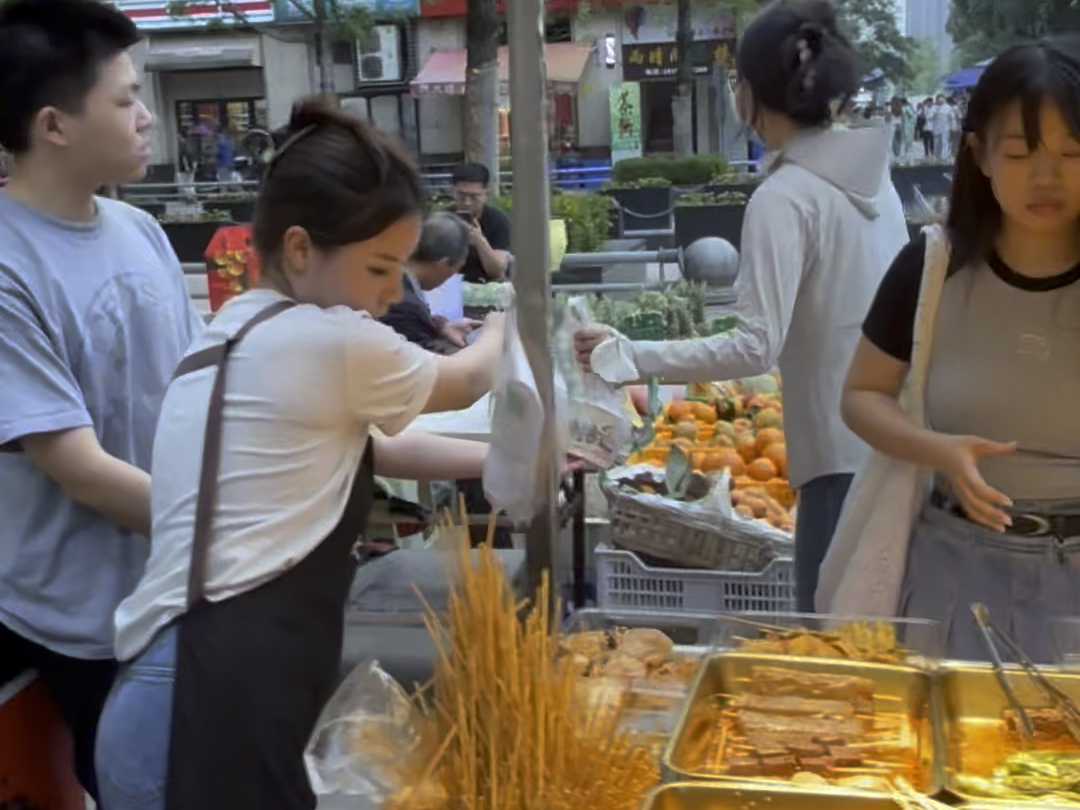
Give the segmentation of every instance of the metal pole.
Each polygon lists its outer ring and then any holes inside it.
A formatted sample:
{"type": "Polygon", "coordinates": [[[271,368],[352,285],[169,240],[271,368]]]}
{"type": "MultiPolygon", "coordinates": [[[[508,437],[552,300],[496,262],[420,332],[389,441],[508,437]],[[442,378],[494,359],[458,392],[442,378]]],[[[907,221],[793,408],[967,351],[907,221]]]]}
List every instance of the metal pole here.
{"type": "Polygon", "coordinates": [[[545,412],[542,447],[550,450],[539,454],[537,470],[540,481],[541,504],[527,534],[526,557],[530,583],[535,592],[544,571],[549,570],[553,595],[558,597],[562,581],[556,553],[558,532],[556,509],[558,501],[558,477],[562,461],[554,459],[554,381],[548,329],[548,309],[550,302],[549,213],[547,117],[543,112],[547,106],[542,0],[513,0],[507,3],[510,80],[512,169],[514,194],[512,247],[516,262],[514,284],[519,332],[534,375],[545,412]]]}

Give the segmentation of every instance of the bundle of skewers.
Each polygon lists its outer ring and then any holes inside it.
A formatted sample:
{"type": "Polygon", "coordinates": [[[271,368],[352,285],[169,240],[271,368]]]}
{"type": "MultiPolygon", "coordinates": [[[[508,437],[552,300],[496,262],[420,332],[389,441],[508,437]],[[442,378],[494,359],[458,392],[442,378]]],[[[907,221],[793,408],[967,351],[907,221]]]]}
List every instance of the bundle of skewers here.
{"type": "MultiPolygon", "coordinates": [[[[619,727],[618,713],[585,705],[572,663],[559,653],[559,636],[551,621],[550,587],[545,577],[534,604],[518,603],[489,543],[471,557],[464,507],[458,523],[444,513],[438,526],[444,542],[453,547],[456,583],[445,617],[427,610],[426,622],[437,649],[436,673],[430,694],[420,704],[419,745],[399,762],[396,783],[405,786],[384,806],[390,810],[637,810],[646,793],[659,782],[659,766],[653,755],[619,727]]],[[[495,526],[489,525],[489,542],[495,526]]]]}

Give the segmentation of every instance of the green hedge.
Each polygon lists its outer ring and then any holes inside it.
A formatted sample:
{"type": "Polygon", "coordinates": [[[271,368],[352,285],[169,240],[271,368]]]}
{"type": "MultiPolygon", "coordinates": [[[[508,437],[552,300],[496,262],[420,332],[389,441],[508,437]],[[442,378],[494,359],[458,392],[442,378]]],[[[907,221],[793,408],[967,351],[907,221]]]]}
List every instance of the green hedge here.
{"type": "Polygon", "coordinates": [[[662,180],[676,186],[689,186],[706,184],[722,178],[730,173],[730,167],[724,156],[714,155],[698,155],[687,157],[661,155],[630,158],[619,161],[613,166],[611,181],[613,186],[636,186],[645,185],[647,181],[662,180]]]}

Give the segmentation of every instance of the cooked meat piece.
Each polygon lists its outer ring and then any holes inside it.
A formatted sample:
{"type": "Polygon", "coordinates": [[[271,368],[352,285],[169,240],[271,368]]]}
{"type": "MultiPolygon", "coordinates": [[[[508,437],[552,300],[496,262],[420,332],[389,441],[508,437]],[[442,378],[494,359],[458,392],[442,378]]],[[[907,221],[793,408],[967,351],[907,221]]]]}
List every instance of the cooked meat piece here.
{"type": "Polygon", "coordinates": [[[763,776],[785,777],[789,777],[793,775],[797,769],[797,764],[795,758],[786,754],[785,756],[762,758],[761,763],[761,772],[763,776]]]}
{"type": "Polygon", "coordinates": [[[794,737],[788,744],[788,748],[789,752],[796,756],[801,760],[805,758],[810,758],[825,757],[827,752],[825,747],[807,738],[800,735],[799,737],[794,737]]]}
{"type": "Polygon", "coordinates": [[[832,762],[828,757],[823,756],[819,757],[798,757],[800,767],[805,770],[824,775],[828,775],[832,769],[832,762]]]}
{"type": "Polygon", "coordinates": [[[667,635],[660,631],[648,629],[635,629],[627,631],[621,638],[618,647],[618,654],[630,657],[643,662],[649,666],[659,666],[670,658],[675,644],[667,635]]]}
{"type": "Polygon", "coordinates": [[[740,756],[730,757],[727,763],[727,771],[729,775],[754,777],[762,775],[762,768],[761,763],[758,758],[754,757],[740,756]]]}
{"type": "Polygon", "coordinates": [[[824,736],[819,734],[814,736],[814,741],[828,748],[847,745],[847,739],[841,736],[824,736]]]}
{"type": "Polygon", "coordinates": [[[792,640],[788,644],[788,653],[793,656],[823,658],[841,659],[845,657],[834,645],[816,637],[808,635],[804,635],[792,640]]]}
{"type": "Polygon", "coordinates": [[[778,734],[798,734],[855,737],[861,734],[863,730],[861,723],[854,719],[831,719],[776,716],[748,711],[741,711],[736,713],[736,723],[741,733],[748,734],[754,731],[778,734]]]}
{"type": "Polygon", "coordinates": [[[813,736],[808,734],[789,734],[781,735],[764,732],[751,732],[746,735],[747,741],[762,757],[776,752],[798,754],[807,751],[810,755],[825,756],[825,747],[814,741],[813,736]]]}
{"type": "Polygon", "coordinates": [[[795,697],[776,697],[746,694],[732,698],[728,706],[735,710],[751,710],[775,715],[790,716],[810,716],[851,718],[856,714],[852,704],[841,700],[818,700],[795,697]]]}
{"type": "MultiPolygon", "coordinates": [[[[754,667],[750,679],[750,688],[755,694],[770,696],[791,696],[815,699],[830,699],[854,703],[857,697],[872,702],[874,690],[874,682],[869,679],[853,676],[803,672],[772,667],[754,667]]],[[[860,706],[856,705],[857,712],[860,706]]]]}
{"type": "MultiPolygon", "coordinates": [[[[1026,711],[1034,729],[1036,742],[1043,743],[1062,740],[1072,740],[1073,736],[1060,713],[1054,709],[1032,709],[1026,711]]],[[[1013,710],[1005,710],[1004,717],[1010,733],[1019,738],[1023,738],[1022,725],[1019,717],[1013,710]]]]}
{"type": "Polygon", "coordinates": [[[839,768],[856,768],[860,767],[864,764],[863,755],[857,750],[838,746],[829,749],[829,758],[832,762],[833,766],[839,768]]]}

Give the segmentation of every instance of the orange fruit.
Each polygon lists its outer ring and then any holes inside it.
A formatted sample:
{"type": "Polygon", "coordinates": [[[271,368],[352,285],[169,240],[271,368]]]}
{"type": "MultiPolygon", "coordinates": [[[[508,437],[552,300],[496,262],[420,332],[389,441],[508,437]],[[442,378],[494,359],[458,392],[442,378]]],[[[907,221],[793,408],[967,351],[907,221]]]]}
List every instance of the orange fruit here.
{"type": "Polygon", "coordinates": [[[716,451],[718,470],[728,469],[733,479],[745,475],[745,464],[741,456],[733,450],[729,449],[716,451]]]}
{"type": "Polygon", "coordinates": [[[765,482],[777,477],[777,471],[775,466],[768,458],[759,458],[752,461],[747,468],[747,475],[755,480],[765,482]]]}
{"type": "Polygon", "coordinates": [[[733,439],[727,436],[714,437],[712,441],[713,446],[724,448],[734,448],[735,443],[733,439]]]}
{"type": "Polygon", "coordinates": [[[766,448],[777,443],[784,444],[784,438],[783,432],[775,428],[766,427],[761,429],[756,432],[756,446],[758,454],[761,455],[766,448]]]}
{"type": "Polygon", "coordinates": [[[772,407],[761,410],[754,418],[754,424],[758,429],[767,428],[782,428],[783,424],[783,417],[781,412],[772,407]]]}
{"type": "Polygon", "coordinates": [[[664,465],[667,463],[670,451],[670,447],[646,447],[641,453],[642,460],[646,463],[653,464],[664,465]]]}
{"type": "Polygon", "coordinates": [[[668,420],[672,422],[682,422],[692,417],[691,403],[683,401],[676,401],[668,404],[665,411],[668,420]]]}
{"type": "Polygon", "coordinates": [[[679,423],[674,426],[673,435],[679,439],[696,439],[697,435],[697,427],[694,422],[689,421],[679,423]]]}
{"type": "Polygon", "coordinates": [[[690,459],[691,465],[694,470],[704,472],[705,470],[705,463],[708,455],[707,451],[701,450],[695,450],[690,453],[690,459]]]}
{"type": "Polygon", "coordinates": [[[791,488],[789,482],[782,478],[776,478],[765,481],[765,491],[771,497],[781,506],[786,510],[790,510],[794,505],[796,501],[796,494],[791,488]]]}
{"type": "Polygon", "coordinates": [[[735,442],[735,448],[738,453],[747,464],[753,461],[757,456],[757,445],[756,436],[751,432],[746,432],[738,435],[735,442]]]}
{"type": "Polygon", "coordinates": [[[691,403],[691,411],[695,419],[700,422],[710,425],[716,423],[718,419],[716,409],[712,404],[705,402],[698,402],[696,401],[691,403]]]}
{"type": "Polygon", "coordinates": [[[773,463],[780,477],[786,478],[788,473],[786,446],[783,442],[768,445],[760,455],[773,463]]]}
{"type": "Polygon", "coordinates": [[[714,427],[714,435],[718,437],[726,437],[730,439],[734,439],[736,432],[732,423],[725,421],[718,421],[714,427]]]}
{"type": "Polygon", "coordinates": [[[732,423],[735,434],[744,433],[753,429],[753,424],[751,420],[742,418],[733,421],[732,423]]]}
{"type": "Polygon", "coordinates": [[[754,519],[754,514],[752,509],[748,506],[741,504],[736,506],[734,510],[736,514],[747,519],[754,519]]]}

